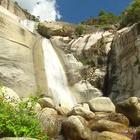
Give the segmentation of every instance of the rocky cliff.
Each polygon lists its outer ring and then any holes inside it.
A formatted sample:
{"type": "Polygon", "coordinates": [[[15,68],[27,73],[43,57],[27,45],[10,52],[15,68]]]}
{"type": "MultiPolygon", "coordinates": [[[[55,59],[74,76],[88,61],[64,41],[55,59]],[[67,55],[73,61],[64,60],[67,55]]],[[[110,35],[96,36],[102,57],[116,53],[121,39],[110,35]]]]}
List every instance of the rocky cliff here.
{"type": "Polygon", "coordinates": [[[4,8],[0,7],[0,83],[10,88],[11,88],[21,96],[27,96],[32,93],[35,92],[36,86],[34,72],[34,67],[32,53],[32,49],[36,41],[36,36],[30,32],[20,25],[20,24],[17,17],[6,10],[4,8]]]}
{"type": "Polygon", "coordinates": [[[27,19],[34,20],[38,21],[38,19],[34,16],[29,13],[26,9],[22,9],[18,4],[17,2],[13,2],[10,0],[0,0],[0,6],[1,6],[8,10],[9,11],[22,19],[27,19]]]}
{"type": "Polygon", "coordinates": [[[140,24],[136,24],[130,27],[127,27],[123,29],[118,31],[115,36],[112,44],[110,53],[109,57],[108,68],[108,77],[106,82],[108,83],[107,91],[111,98],[116,101],[121,101],[128,98],[128,97],[135,96],[140,97],[140,35],[140,24]]]}

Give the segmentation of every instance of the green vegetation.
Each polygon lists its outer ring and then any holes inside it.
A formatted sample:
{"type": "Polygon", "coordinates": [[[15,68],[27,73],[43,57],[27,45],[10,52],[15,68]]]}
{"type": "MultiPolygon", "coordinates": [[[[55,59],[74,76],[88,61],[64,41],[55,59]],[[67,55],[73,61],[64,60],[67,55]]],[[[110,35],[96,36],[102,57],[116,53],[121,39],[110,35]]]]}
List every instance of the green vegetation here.
{"type": "Polygon", "coordinates": [[[85,29],[83,25],[78,25],[75,29],[75,34],[78,36],[80,36],[85,33],[85,29]]]}
{"type": "Polygon", "coordinates": [[[45,37],[49,39],[52,35],[52,31],[48,28],[42,23],[39,23],[37,29],[38,33],[45,37]]]}
{"type": "Polygon", "coordinates": [[[122,13],[121,20],[121,26],[123,27],[129,25],[131,25],[135,23],[140,21],[140,0],[134,0],[130,6],[122,13]]]}
{"type": "Polygon", "coordinates": [[[117,16],[114,14],[110,12],[106,12],[103,10],[101,10],[98,16],[99,17],[93,18],[91,18],[87,20],[82,22],[82,24],[89,25],[95,25],[95,27],[99,27],[106,30],[106,29],[110,29],[111,27],[111,25],[117,24],[120,18],[121,17],[117,16]]]}
{"type": "Polygon", "coordinates": [[[36,103],[35,99],[31,98],[29,100],[20,102],[18,105],[14,106],[10,103],[6,101],[5,100],[3,96],[0,96],[0,137],[27,137],[36,138],[40,140],[48,140],[47,135],[43,132],[40,124],[38,118],[37,120],[37,116],[35,112],[35,107],[36,103]]]}

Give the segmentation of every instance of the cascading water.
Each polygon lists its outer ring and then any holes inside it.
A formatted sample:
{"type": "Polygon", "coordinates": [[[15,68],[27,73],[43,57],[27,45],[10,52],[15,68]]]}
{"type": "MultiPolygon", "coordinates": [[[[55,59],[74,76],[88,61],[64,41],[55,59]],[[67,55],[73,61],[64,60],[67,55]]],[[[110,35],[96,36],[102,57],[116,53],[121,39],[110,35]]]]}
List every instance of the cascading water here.
{"type": "Polygon", "coordinates": [[[42,45],[44,54],[44,57],[45,69],[48,82],[48,88],[49,92],[51,92],[54,98],[54,100],[57,105],[69,108],[73,107],[75,103],[75,101],[71,94],[70,90],[68,86],[67,78],[63,67],[56,52],[55,51],[49,39],[43,39],[42,45]]]}

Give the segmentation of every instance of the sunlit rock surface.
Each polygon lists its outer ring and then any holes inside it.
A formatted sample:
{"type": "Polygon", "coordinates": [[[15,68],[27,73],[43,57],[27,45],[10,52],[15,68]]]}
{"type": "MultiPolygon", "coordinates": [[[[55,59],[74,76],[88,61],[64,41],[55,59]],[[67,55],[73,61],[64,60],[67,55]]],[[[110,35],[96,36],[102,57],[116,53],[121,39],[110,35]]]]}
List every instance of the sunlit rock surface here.
{"type": "Polygon", "coordinates": [[[118,102],[128,98],[128,97],[135,96],[140,97],[140,35],[140,24],[137,24],[130,27],[128,27],[118,31],[114,38],[113,43],[111,47],[112,48],[110,54],[109,58],[108,73],[108,78],[106,82],[107,86],[107,92],[114,101],[118,102]]]}
{"type": "Polygon", "coordinates": [[[22,26],[18,23],[18,19],[16,22],[16,16],[12,15],[9,11],[2,10],[4,9],[0,7],[0,80],[1,84],[2,84],[12,89],[21,97],[27,96],[35,92],[36,86],[34,72],[34,67],[32,53],[32,49],[34,45],[35,41],[35,35],[21,27],[22,26]]]}

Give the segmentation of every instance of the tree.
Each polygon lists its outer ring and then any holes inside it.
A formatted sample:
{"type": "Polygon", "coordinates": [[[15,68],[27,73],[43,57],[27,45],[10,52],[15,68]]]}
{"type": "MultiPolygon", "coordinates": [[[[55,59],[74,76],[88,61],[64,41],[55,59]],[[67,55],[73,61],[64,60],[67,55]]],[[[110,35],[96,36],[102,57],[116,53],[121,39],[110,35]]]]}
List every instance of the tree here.
{"type": "Polygon", "coordinates": [[[128,8],[122,13],[121,18],[121,26],[123,27],[129,25],[131,25],[135,23],[140,21],[140,0],[134,0],[128,8]]]}

